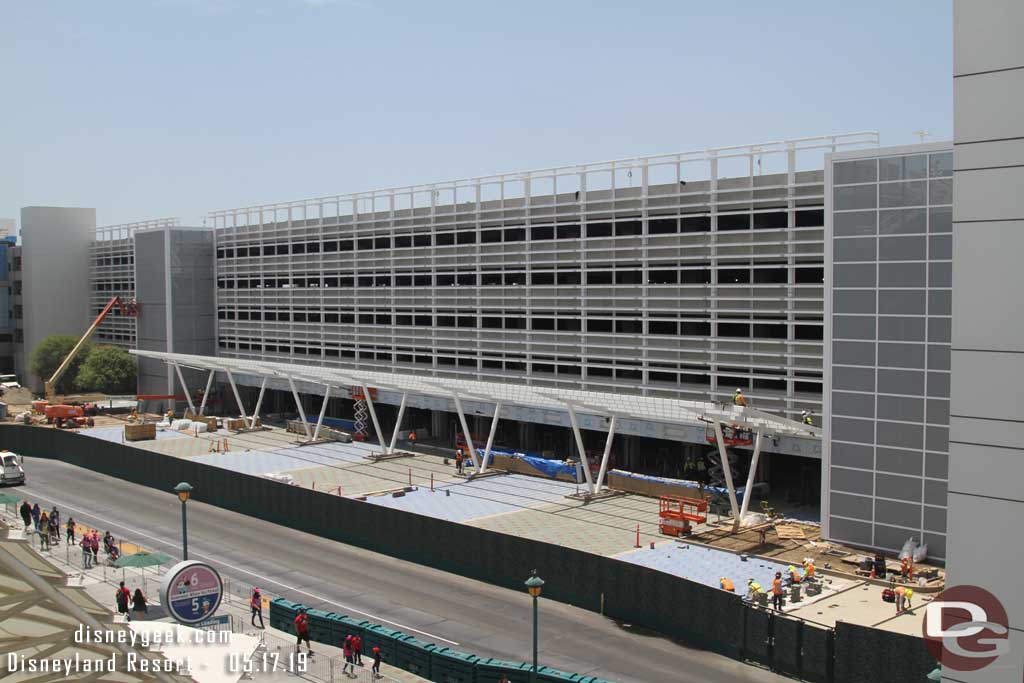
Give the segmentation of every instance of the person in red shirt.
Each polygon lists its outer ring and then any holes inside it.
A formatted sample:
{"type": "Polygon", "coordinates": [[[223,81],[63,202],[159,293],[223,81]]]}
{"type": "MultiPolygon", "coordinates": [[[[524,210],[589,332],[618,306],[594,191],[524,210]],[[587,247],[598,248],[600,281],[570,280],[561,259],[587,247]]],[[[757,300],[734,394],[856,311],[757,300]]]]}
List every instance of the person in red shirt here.
{"type": "Polygon", "coordinates": [[[354,635],[352,641],[352,646],[354,662],[357,666],[362,666],[361,653],[362,655],[362,638],[358,635],[354,635]]]}
{"type": "Polygon", "coordinates": [[[355,674],[354,668],[353,639],[353,635],[347,635],[343,642],[342,647],[345,663],[343,667],[342,673],[347,675],[351,674],[353,677],[355,674]]]}
{"type": "Polygon", "coordinates": [[[262,596],[258,588],[254,588],[251,597],[251,623],[254,628],[256,626],[255,621],[258,616],[260,623],[259,629],[265,629],[265,627],[262,615],[262,596]]]}
{"type": "Polygon", "coordinates": [[[129,607],[131,599],[131,592],[125,585],[124,581],[120,581],[115,597],[118,613],[124,614],[128,621],[131,621],[129,607]]]}
{"type": "Polygon", "coordinates": [[[308,655],[313,655],[310,641],[308,621],[308,615],[305,608],[302,608],[294,620],[294,624],[297,638],[296,645],[296,655],[300,650],[302,641],[306,641],[307,646],[308,655]]]}

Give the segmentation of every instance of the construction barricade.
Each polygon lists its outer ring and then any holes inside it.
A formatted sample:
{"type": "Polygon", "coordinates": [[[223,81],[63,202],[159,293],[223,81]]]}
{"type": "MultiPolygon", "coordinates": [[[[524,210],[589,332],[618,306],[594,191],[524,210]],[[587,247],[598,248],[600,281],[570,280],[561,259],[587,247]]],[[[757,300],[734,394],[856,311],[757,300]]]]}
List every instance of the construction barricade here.
{"type": "Polygon", "coordinates": [[[294,620],[303,604],[289,601],[283,598],[277,598],[270,602],[270,627],[295,635],[294,620]]]}
{"type": "Polygon", "coordinates": [[[402,634],[394,637],[395,656],[391,663],[395,666],[424,678],[430,678],[431,668],[431,653],[438,647],[434,644],[421,641],[410,635],[402,634]]]}
{"type": "Polygon", "coordinates": [[[476,683],[501,683],[502,676],[507,676],[510,683],[530,683],[530,672],[532,665],[520,662],[511,662],[490,658],[479,660],[476,664],[476,683]]]}
{"type": "Polygon", "coordinates": [[[396,661],[397,654],[396,639],[404,634],[400,631],[394,630],[366,621],[361,624],[363,631],[363,653],[372,652],[373,647],[379,647],[384,661],[391,662],[396,661]]]}
{"type": "Polygon", "coordinates": [[[476,664],[481,659],[475,655],[456,651],[449,648],[435,648],[430,652],[431,666],[429,680],[441,683],[473,683],[477,681],[476,664]]]}
{"type": "MultiPolygon", "coordinates": [[[[362,624],[367,623],[344,615],[335,614],[332,618],[332,627],[330,644],[337,647],[341,647],[346,637],[350,636],[363,638],[365,644],[364,631],[362,624]]],[[[364,644],[364,653],[373,651],[364,644]]]]}

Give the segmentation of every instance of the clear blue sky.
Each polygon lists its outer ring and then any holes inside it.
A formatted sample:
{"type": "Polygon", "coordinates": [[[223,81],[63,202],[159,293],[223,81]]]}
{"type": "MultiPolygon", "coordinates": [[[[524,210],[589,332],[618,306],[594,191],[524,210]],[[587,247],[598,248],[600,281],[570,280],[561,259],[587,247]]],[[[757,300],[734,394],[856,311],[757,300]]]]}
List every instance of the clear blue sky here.
{"type": "Polygon", "coordinates": [[[914,131],[924,128],[938,140],[952,137],[952,28],[950,0],[653,1],[483,0],[460,2],[357,0],[9,0],[0,7],[0,82],[4,83],[0,140],[0,216],[17,217],[23,205],[96,206],[100,225],[175,215],[194,225],[210,210],[513,170],[831,133],[878,129],[883,145],[915,142],[914,131]]]}

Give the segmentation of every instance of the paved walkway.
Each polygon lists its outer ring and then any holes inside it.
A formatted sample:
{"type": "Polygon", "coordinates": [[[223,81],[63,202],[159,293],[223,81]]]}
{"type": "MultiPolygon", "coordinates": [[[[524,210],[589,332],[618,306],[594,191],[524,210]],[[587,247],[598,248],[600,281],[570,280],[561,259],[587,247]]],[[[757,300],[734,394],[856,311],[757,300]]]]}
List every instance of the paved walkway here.
{"type": "MultiPolygon", "coordinates": [[[[81,588],[91,597],[115,614],[114,595],[119,582],[123,581],[132,592],[137,588],[141,588],[148,601],[147,621],[174,623],[159,603],[159,587],[165,568],[135,569],[115,568],[104,562],[90,569],[83,569],[80,549],[60,543],[47,550],[40,550],[38,542],[32,533],[24,534],[19,520],[15,520],[10,512],[0,508],[0,525],[5,521],[11,525],[7,538],[27,540],[38,555],[68,576],[68,586],[81,588]]],[[[262,640],[269,654],[277,654],[282,665],[294,649],[294,636],[271,627],[269,621],[269,602],[274,596],[264,593],[264,629],[251,626],[250,611],[246,595],[251,588],[248,584],[225,577],[226,593],[217,616],[229,615],[232,632],[253,636],[262,640]]],[[[307,670],[299,675],[304,678],[324,682],[342,680],[343,655],[339,648],[316,642],[313,646],[316,654],[308,663],[307,670]]],[[[383,662],[381,670],[384,677],[376,683],[415,683],[427,680],[383,662]]],[[[295,680],[295,675],[282,669],[275,672],[261,672],[253,679],[272,683],[295,680]]],[[[360,683],[372,683],[368,665],[347,679],[360,683]]],[[[138,552],[146,548],[125,542],[126,552],[138,552]]],[[[81,531],[92,531],[83,525],[78,525],[81,531]]]]}

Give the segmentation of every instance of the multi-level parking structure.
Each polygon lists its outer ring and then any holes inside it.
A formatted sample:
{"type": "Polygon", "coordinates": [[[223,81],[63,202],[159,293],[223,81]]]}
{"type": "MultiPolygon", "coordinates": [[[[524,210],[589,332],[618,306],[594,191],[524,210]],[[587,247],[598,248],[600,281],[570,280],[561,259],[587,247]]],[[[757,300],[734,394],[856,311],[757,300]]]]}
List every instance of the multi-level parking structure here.
{"type": "MultiPolygon", "coordinates": [[[[131,223],[97,227],[95,240],[90,244],[90,294],[89,299],[90,317],[95,318],[112,297],[117,296],[126,302],[135,298],[135,269],[134,236],[138,230],[178,226],[179,222],[177,218],[166,218],[131,223]]],[[[122,316],[120,310],[115,307],[95,332],[94,342],[115,345],[127,348],[135,348],[137,341],[136,317],[122,316]]]]}
{"type": "Polygon", "coordinates": [[[219,355],[417,373],[467,379],[506,378],[535,385],[720,402],[741,386],[761,408],[793,415],[805,408],[820,410],[822,377],[824,152],[878,145],[875,132],[798,139],[512,173],[212,212],[216,243],[219,355]]]}

